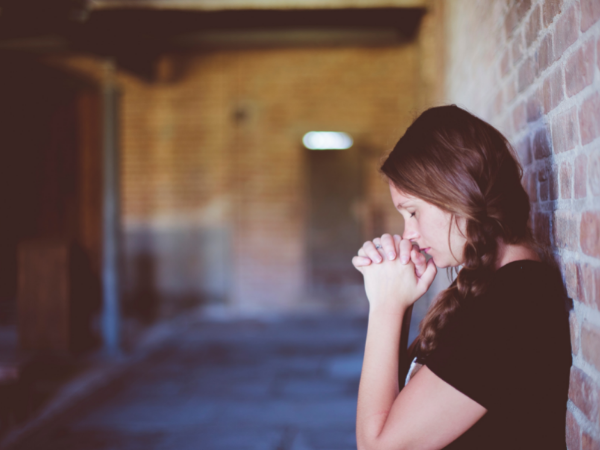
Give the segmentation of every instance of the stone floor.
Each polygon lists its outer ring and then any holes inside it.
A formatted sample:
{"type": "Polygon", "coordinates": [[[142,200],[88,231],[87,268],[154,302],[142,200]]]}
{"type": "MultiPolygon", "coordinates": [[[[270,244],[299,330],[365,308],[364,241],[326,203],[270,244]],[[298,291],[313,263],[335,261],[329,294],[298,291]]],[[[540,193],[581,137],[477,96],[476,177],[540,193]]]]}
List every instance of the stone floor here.
{"type": "Polygon", "coordinates": [[[191,320],[142,361],[133,365],[116,380],[14,447],[20,450],[160,450],[226,450],[238,449],[251,450],[338,450],[355,449],[355,418],[357,393],[366,329],[366,318],[354,315],[338,315],[254,320],[191,320]]]}

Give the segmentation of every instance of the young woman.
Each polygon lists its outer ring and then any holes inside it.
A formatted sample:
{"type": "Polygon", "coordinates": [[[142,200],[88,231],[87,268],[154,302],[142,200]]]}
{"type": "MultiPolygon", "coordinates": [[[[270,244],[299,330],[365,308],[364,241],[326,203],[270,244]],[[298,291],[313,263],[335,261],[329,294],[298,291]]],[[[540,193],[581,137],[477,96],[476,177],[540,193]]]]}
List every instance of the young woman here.
{"type": "Polygon", "coordinates": [[[521,185],[522,170],[507,140],[495,128],[456,106],[452,105],[428,109],[408,129],[380,168],[389,181],[392,201],[406,223],[402,237],[388,234],[365,243],[352,263],[363,275],[370,307],[368,329],[358,398],[357,421],[358,450],[387,449],[529,449],[565,449],[565,418],[571,356],[568,316],[561,277],[547,251],[536,243],[528,224],[530,209],[528,197],[521,185]],[[429,288],[439,268],[460,268],[456,280],[437,297],[420,326],[420,334],[408,351],[414,359],[406,386],[398,386],[399,344],[404,314],[429,288]]]}

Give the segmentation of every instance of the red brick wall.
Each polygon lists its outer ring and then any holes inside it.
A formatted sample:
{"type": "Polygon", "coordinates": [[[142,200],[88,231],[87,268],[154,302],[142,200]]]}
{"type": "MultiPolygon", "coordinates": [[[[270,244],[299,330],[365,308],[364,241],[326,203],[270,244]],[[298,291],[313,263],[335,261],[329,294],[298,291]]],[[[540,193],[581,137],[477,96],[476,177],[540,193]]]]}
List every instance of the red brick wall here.
{"type": "Polygon", "coordinates": [[[454,0],[447,3],[446,13],[448,70],[446,81],[447,100],[463,106],[497,126],[514,144],[525,170],[523,182],[530,196],[533,208],[532,221],[537,235],[550,245],[562,269],[569,296],[575,301],[571,319],[574,364],[572,368],[567,432],[569,450],[600,448],[600,122],[600,0],[454,0]]]}

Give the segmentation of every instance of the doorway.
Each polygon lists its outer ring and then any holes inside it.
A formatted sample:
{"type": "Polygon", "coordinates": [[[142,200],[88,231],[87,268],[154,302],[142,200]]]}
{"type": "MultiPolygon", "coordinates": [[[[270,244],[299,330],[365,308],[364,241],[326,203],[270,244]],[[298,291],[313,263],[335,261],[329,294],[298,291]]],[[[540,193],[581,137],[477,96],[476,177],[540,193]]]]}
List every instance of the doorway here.
{"type": "Polygon", "coordinates": [[[362,194],[363,188],[360,152],[356,147],[345,150],[305,150],[307,155],[308,185],[308,222],[307,251],[309,283],[309,294],[314,300],[318,300],[333,308],[342,308],[348,306],[352,301],[350,297],[358,285],[362,293],[362,275],[351,265],[351,260],[361,244],[361,224],[356,210],[362,194]]]}

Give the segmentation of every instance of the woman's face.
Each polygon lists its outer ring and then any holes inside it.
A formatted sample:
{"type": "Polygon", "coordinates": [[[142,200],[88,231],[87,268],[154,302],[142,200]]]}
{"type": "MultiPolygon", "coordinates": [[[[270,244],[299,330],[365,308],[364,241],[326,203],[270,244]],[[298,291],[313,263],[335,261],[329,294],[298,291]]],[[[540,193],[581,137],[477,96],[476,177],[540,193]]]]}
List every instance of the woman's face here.
{"type": "Polygon", "coordinates": [[[443,268],[462,264],[464,246],[466,242],[465,234],[465,218],[458,218],[458,227],[453,223],[449,247],[448,242],[448,233],[453,215],[421,199],[404,194],[399,191],[390,182],[390,190],[393,203],[404,219],[405,224],[402,238],[410,240],[433,258],[435,265],[439,268],[443,268]]]}

